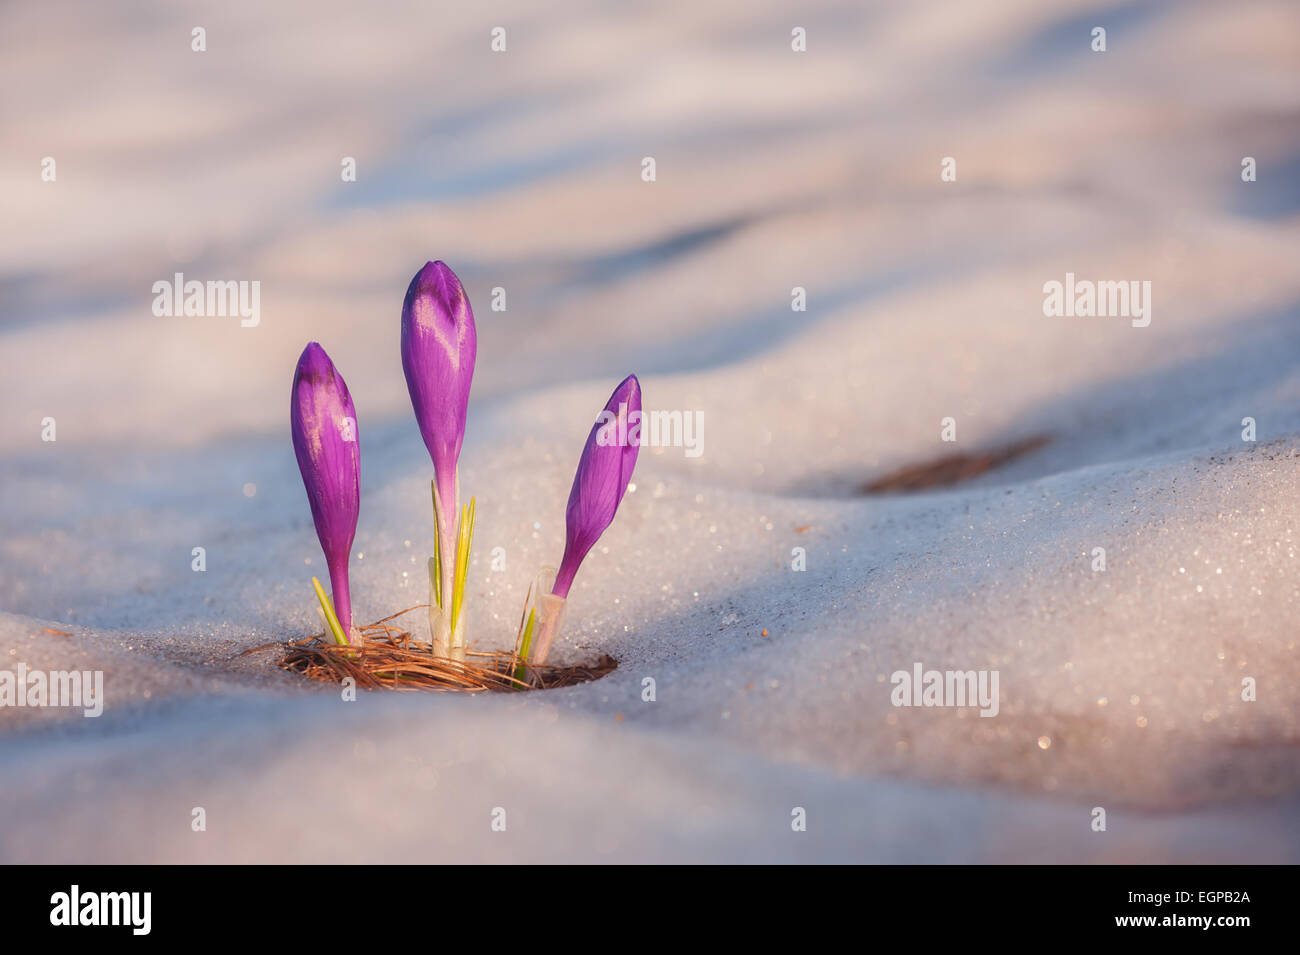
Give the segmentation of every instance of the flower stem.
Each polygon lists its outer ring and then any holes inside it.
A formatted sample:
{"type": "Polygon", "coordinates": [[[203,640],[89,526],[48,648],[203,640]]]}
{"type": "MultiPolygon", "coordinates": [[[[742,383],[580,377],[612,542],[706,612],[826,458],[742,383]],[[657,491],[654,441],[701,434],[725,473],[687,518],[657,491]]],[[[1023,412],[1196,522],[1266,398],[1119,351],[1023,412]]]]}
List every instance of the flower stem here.
{"type": "Polygon", "coordinates": [[[441,609],[443,604],[442,597],[441,564],[441,547],[442,537],[440,523],[438,500],[435,481],[431,481],[431,492],[433,500],[433,509],[435,521],[435,540],[433,572],[431,578],[436,606],[441,609]]]}

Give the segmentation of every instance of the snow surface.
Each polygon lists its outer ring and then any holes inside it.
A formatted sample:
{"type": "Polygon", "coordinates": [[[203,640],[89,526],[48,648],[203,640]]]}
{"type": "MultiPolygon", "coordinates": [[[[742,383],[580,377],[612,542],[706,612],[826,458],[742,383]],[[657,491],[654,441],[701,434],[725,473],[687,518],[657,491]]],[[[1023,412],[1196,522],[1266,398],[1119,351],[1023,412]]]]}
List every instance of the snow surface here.
{"type": "Polygon", "coordinates": [[[6,227],[0,231],[0,662],[105,671],[106,711],[98,720],[65,710],[0,708],[0,859],[9,862],[457,861],[1300,862],[1300,509],[1300,81],[1300,16],[1291,3],[823,3],[607,4],[572,1],[559,17],[525,2],[475,9],[287,3],[253,7],[179,3],[8,5],[0,13],[6,227]],[[644,448],[630,493],[571,591],[561,657],[616,656],[617,671],[583,687],[522,695],[363,694],[357,702],[274,669],[274,653],[241,651],[318,628],[310,577],[325,572],[287,434],[292,365],[306,340],[320,340],[347,379],[358,408],[364,497],[352,568],[356,619],[372,620],[425,600],[432,469],[410,412],[398,359],[399,311],[408,278],[430,257],[459,271],[477,311],[480,351],[460,484],[478,500],[470,628],[483,647],[509,646],[531,575],[561,556],[565,497],[587,428],[620,378],[638,372],[647,407],[703,412],[704,454],[644,448]],[[1044,434],[1050,444],[964,485],[920,494],[862,496],[863,483],[954,451],[939,435],[947,415],[966,454],[1044,434]],[[261,320],[154,317],[151,284],[180,271],[188,278],[261,281],[261,320]],[[932,668],[999,670],[1000,712],[892,707],[890,673],[932,668]],[[1153,320],[1043,317],[1043,282],[1082,278],[1152,281],[1153,320]],[[508,53],[489,52],[489,29],[507,25],[508,53]],[[1096,24],[1110,27],[1105,55],[1087,50],[1096,24]],[[358,182],[339,182],[340,156],[357,157],[358,182]],[[192,25],[207,26],[208,52],[189,51],[192,25]],[[958,181],[939,182],[941,157],[957,157],[958,181]],[[791,287],[808,289],[808,312],[790,312],[791,287]],[[788,47],[794,25],[808,28],[808,53],[788,47]],[[57,158],[57,183],[37,178],[45,155],[57,158]],[[640,181],[642,156],[656,156],[658,181],[640,181]],[[1245,155],[1258,158],[1258,182],[1239,180],[1245,155]],[[57,442],[39,440],[44,417],[57,419],[57,442]],[[493,287],[507,288],[508,310],[490,310],[493,287]]]}

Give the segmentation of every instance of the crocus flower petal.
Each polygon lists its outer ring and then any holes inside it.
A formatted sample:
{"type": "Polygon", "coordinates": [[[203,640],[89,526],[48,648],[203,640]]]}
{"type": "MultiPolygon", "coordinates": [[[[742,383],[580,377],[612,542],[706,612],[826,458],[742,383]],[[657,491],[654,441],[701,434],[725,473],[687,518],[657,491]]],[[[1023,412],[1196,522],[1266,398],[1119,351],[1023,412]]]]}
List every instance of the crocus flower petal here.
{"type": "Polygon", "coordinates": [[[641,392],[636,375],[630,375],[616,388],[589,435],[581,456],[568,502],[566,516],[566,547],[552,592],[561,597],[566,597],[578,568],[589,551],[612,521],[629,484],[638,454],[641,411],[641,392]]]}
{"type": "Polygon", "coordinates": [[[299,360],[292,385],[290,419],[293,444],[317,532],[330,574],[334,607],[345,634],[351,631],[351,612],[348,579],[348,561],[358,522],[360,459],[355,410],[347,385],[322,347],[314,342],[307,344],[299,360]]]}
{"type": "Polygon", "coordinates": [[[401,331],[402,363],[414,411],[424,441],[434,464],[440,495],[446,507],[454,507],[456,470],[464,436],[469,395],[476,357],[477,343],[476,328],[470,303],[457,276],[444,262],[428,262],[412,279],[403,304],[401,331]]]}

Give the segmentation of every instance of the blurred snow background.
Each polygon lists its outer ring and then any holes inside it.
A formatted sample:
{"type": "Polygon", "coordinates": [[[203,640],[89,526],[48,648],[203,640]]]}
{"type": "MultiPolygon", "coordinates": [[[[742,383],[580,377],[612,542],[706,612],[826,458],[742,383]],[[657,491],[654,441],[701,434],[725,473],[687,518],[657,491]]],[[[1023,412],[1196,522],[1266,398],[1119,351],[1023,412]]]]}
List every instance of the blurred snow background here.
{"type": "Polygon", "coordinates": [[[106,670],[106,715],[0,709],[5,861],[437,860],[1292,861],[1300,859],[1297,523],[1300,454],[1300,14],[1292,3],[580,3],[554,5],[19,3],[0,8],[0,361],[0,660],[106,670]],[[364,501],[353,561],[354,608],[363,621],[418,603],[432,536],[428,460],[410,413],[398,359],[398,314],[408,279],[430,257],[458,270],[477,309],[480,350],[461,485],[479,497],[471,622],[484,646],[509,645],[529,578],[562,550],[564,502],[585,431],[618,379],[635,370],[649,407],[703,412],[704,455],[646,449],[619,517],[588,560],[570,597],[566,656],[611,652],[622,666],[597,684],[524,697],[368,696],[351,705],[236,652],[316,627],[309,577],[324,570],[287,436],[291,368],[306,340],[321,341],[351,385],[362,435],[364,501]],[[959,488],[908,496],[863,497],[865,482],[953,451],[938,435],[949,415],[964,453],[1047,434],[1049,445],[959,488]],[[1001,714],[892,708],[888,674],[918,662],[933,668],[1000,670],[1001,714]],[[1042,316],[1043,282],[1081,278],[1152,281],[1152,322],[1042,316]],[[261,282],[261,323],[152,315],[153,282],[185,277],[261,282]],[[190,832],[191,807],[208,808],[208,832],[190,832]],[[1108,832],[1090,832],[1092,806],[1108,808],[1108,832]],[[790,832],[792,807],[808,809],[808,833],[790,832]],[[488,830],[495,806],[509,811],[507,834],[488,830]],[[1240,181],[1242,156],[1257,158],[1258,182],[1240,181]],[[1105,54],[1088,49],[1094,25],[1108,29],[1105,54]],[[957,182],[939,182],[942,157],[957,159],[957,182]],[[790,311],[792,287],[808,289],[808,311],[790,311]],[[807,572],[790,571],[791,548],[807,548],[807,572]],[[808,52],[790,51],[793,27],[807,28],[808,52]],[[340,181],[342,157],[356,158],[357,182],[340,181]],[[207,549],[207,573],[190,571],[194,546],[207,549]],[[494,26],[507,28],[507,52],[490,51],[494,26]],[[640,180],[642,157],[656,158],[657,182],[640,180]],[[1257,702],[1240,701],[1244,676],[1258,681],[1257,702]],[[58,442],[40,441],[44,417],[56,418],[58,442]],[[1241,442],[1245,416],[1257,420],[1258,443],[1241,442]],[[1107,549],[1107,572],[1091,571],[1093,547],[1107,549]],[[193,27],[207,30],[207,52],[190,50],[193,27]]]}

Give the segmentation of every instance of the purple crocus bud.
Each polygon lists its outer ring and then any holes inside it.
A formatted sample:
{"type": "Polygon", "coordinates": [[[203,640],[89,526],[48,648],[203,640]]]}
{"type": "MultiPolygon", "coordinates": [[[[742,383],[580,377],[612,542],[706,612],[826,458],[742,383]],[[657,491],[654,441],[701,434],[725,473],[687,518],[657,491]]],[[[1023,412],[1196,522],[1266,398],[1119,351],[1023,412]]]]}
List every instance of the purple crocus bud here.
{"type": "Polygon", "coordinates": [[[309,343],[300,356],[292,385],[290,416],[293,445],[309,501],[314,523],[329,571],[334,608],[345,635],[351,635],[351,616],[348,563],[358,521],[360,459],[355,410],[347,385],[322,347],[317,342],[309,343]]]}
{"type": "Polygon", "coordinates": [[[613,519],[630,481],[638,454],[641,412],[641,394],[636,375],[630,375],[617,386],[589,435],[581,456],[568,502],[566,516],[566,546],[553,590],[554,595],[565,598],[582,561],[613,519]]]}
{"type": "Polygon", "coordinates": [[[440,499],[449,516],[455,517],[457,463],[464,439],[469,393],[476,359],[477,335],[471,306],[458,277],[444,262],[428,262],[413,278],[407,290],[402,312],[401,335],[402,363],[416,419],[433,462],[440,499]]]}

